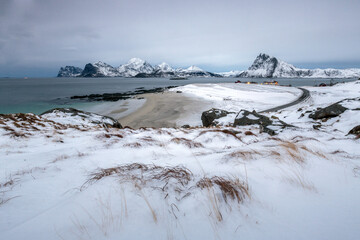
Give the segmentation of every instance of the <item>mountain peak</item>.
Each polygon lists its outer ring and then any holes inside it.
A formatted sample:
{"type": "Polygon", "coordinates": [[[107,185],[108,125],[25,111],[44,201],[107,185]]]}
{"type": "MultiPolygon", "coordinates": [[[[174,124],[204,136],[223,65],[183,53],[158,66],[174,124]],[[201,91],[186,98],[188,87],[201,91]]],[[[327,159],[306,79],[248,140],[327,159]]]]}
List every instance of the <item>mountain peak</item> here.
{"type": "Polygon", "coordinates": [[[145,64],[145,61],[139,58],[134,57],[136,58],[132,58],[127,62],[130,64],[142,65],[145,64]]]}
{"type": "Polygon", "coordinates": [[[188,68],[186,69],[189,71],[204,71],[202,69],[194,65],[193,65],[188,68]]]}

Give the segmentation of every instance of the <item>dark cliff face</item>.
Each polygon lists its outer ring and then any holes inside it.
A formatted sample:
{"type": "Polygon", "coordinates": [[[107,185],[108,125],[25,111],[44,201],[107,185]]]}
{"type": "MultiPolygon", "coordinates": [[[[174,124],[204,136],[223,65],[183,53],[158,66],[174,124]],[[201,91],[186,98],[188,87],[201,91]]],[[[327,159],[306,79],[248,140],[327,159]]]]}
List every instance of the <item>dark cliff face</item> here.
{"type": "Polygon", "coordinates": [[[74,77],[79,76],[82,72],[83,70],[80,68],[72,66],[68,66],[64,67],[61,67],[58,73],[57,77],[74,77]]]}
{"type": "Polygon", "coordinates": [[[239,77],[265,77],[269,78],[273,77],[273,75],[275,71],[278,66],[279,62],[275,57],[270,57],[269,55],[265,54],[259,54],[256,58],[253,63],[248,69],[248,70],[240,74],[239,77]],[[255,71],[262,71],[262,73],[260,73],[254,74],[255,71]]]}
{"type": "Polygon", "coordinates": [[[254,62],[249,68],[249,70],[255,70],[262,69],[266,70],[266,75],[263,77],[272,77],[275,70],[278,65],[278,60],[274,57],[270,57],[269,55],[265,54],[262,54],[258,55],[254,62]]]}
{"type": "Polygon", "coordinates": [[[104,75],[100,73],[99,72],[97,67],[90,63],[89,63],[87,64],[86,64],[84,69],[81,74],[81,77],[104,77],[104,75]]]}

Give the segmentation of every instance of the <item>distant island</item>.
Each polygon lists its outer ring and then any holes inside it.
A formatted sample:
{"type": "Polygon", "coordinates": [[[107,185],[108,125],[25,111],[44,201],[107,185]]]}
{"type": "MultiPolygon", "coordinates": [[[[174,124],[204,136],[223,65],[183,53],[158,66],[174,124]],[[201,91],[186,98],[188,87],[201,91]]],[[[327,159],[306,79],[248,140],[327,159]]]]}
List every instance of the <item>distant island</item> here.
{"type": "Polygon", "coordinates": [[[179,68],[174,68],[164,62],[158,65],[154,66],[143,60],[138,58],[131,58],[128,63],[115,67],[100,61],[95,63],[89,63],[85,65],[84,69],[72,66],[61,67],[58,73],[57,77],[134,77],[138,78],[159,77],[229,77],[254,78],[360,78],[360,68],[340,69],[326,68],[328,69],[302,69],[271,56],[261,53],[256,58],[252,65],[246,71],[234,71],[219,73],[215,73],[203,70],[195,65],[185,69],[179,68]]]}

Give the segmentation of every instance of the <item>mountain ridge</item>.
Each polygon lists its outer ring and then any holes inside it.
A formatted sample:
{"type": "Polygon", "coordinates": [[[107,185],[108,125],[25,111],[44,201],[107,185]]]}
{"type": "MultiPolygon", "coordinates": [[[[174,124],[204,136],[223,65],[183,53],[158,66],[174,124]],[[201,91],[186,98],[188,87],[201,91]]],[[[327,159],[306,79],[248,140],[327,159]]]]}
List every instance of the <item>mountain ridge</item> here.
{"type": "Polygon", "coordinates": [[[193,65],[185,69],[181,68],[176,69],[164,62],[158,65],[153,66],[149,63],[139,58],[131,58],[127,63],[123,64],[118,67],[114,67],[101,61],[86,64],[83,70],[80,68],[72,66],[61,67],[57,76],[60,77],[134,77],[139,78],[156,77],[172,77],[176,76],[187,77],[229,77],[252,78],[356,78],[360,77],[360,68],[338,69],[329,68],[323,69],[318,68],[314,69],[308,69],[298,68],[293,65],[264,53],[260,53],[255,59],[251,66],[247,70],[241,71],[233,71],[221,73],[215,73],[207,71],[193,65]]]}

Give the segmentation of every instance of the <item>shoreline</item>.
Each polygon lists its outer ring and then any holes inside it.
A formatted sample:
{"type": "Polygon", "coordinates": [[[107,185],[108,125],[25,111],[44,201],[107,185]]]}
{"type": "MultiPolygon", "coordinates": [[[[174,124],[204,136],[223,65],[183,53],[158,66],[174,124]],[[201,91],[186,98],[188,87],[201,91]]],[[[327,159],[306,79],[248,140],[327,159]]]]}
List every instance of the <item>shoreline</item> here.
{"type": "Polygon", "coordinates": [[[126,115],[116,119],[124,126],[128,126],[133,128],[148,127],[158,128],[165,127],[178,127],[187,124],[187,119],[191,118],[191,114],[196,117],[198,114],[198,123],[201,124],[201,113],[211,108],[211,102],[206,101],[199,98],[187,96],[183,94],[169,91],[165,91],[161,93],[152,93],[139,95],[136,97],[145,99],[145,103],[140,107],[126,115]]]}

